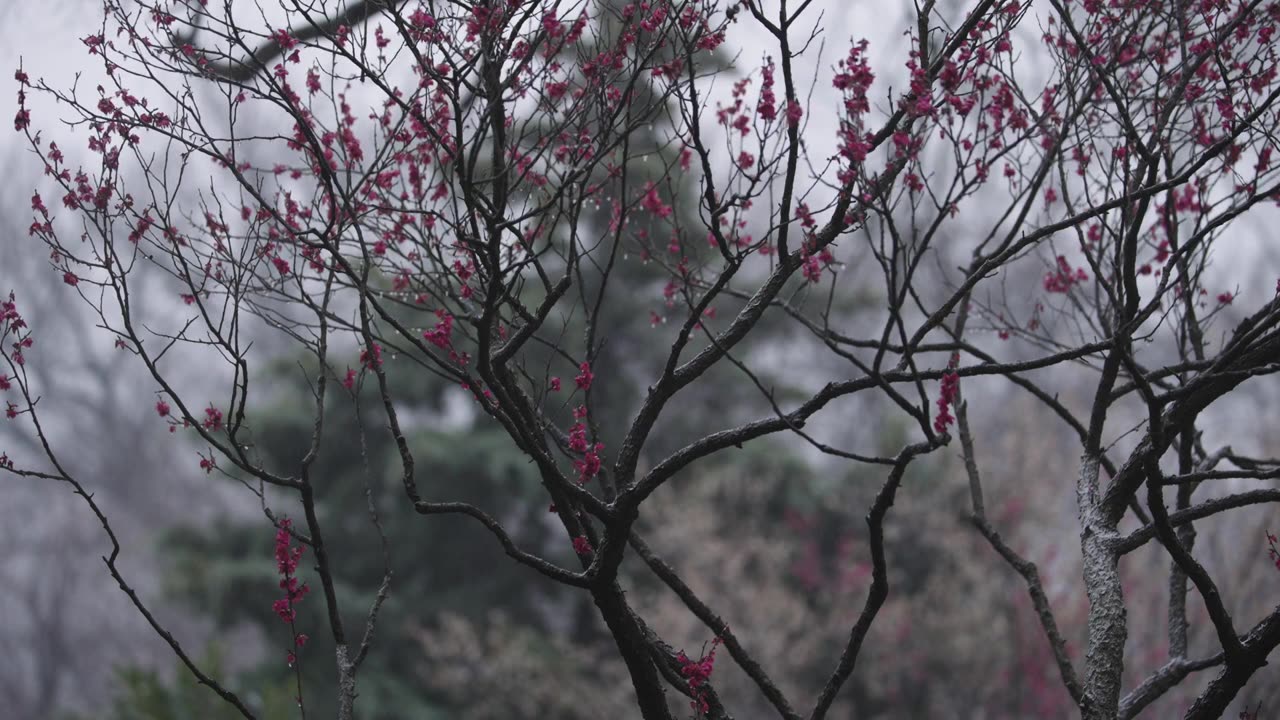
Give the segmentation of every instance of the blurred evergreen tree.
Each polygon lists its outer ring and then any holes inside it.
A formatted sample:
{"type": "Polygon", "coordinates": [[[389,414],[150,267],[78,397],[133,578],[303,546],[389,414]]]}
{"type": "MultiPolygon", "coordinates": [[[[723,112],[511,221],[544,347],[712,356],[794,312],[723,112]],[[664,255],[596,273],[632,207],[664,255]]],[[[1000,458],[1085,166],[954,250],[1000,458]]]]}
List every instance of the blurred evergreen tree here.
{"type": "MultiPolygon", "coordinates": [[[[499,610],[523,624],[542,628],[553,622],[570,600],[562,588],[508,559],[495,539],[475,521],[461,516],[418,516],[403,497],[395,446],[376,424],[379,409],[371,387],[360,400],[367,427],[360,429],[349,398],[338,392],[330,396],[331,404],[348,406],[331,412],[321,453],[316,463],[320,518],[339,584],[337,591],[348,633],[357,643],[384,574],[382,541],[367,512],[371,500],[386,538],[392,577],[389,594],[380,611],[373,648],[360,671],[362,718],[456,717],[414,679],[424,670],[412,628],[447,611],[478,621],[490,610],[499,610]],[[367,442],[368,474],[359,438],[367,442]]],[[[435,418],[407,432],[419,469],[419,484],[428,495],[472,503],[502,521],[519,545],[545,552],[549,546],[564,546],[559,561],[571,561],[568,543],[556,543],[536,472],[501,429],[482,416],[450,429],[435,429],[444,414],[441,382],[424,374],[414,378],[419,387],[399,391],[402,416],[435,418]]],[[[170,591],[209,613],[221,628],[246,623],[258,627],[276,648],[244,684],[257,687],[290,681],[294,671],[285,663],[291,640],[288,627],[275,615],[270,604],[280,593],[272,555],[273,531],[259,519],[226,519],[206,530],[174,532],[166,541],[171,549],[170,591]]],[[[334,657],[322,598],[315,591],[298,604],[296,627],[312,639],[298,653],[306,705],[325,714],[333,698],[314,695],[310,689],[330,687],[334,657]]],[[[306,395],[300,381],[274,411],[262,414],[254,426],[257,443],[269,458],[296,458],[305,452],[312,430],[310,411],[287,399],[306,395]]],[[[299,563],[299,578],[318,590],[308,554],[299,563]]],[[[281,375],[278,382],[287,384],[294,375],[281,375]]]]}
{"type": "MultiPolygon", "coordinates": [[[[165,681],[160,673],[136,668],[117,668],[118,696],[108,712],[85,715],[73,713],[65,716],[67,720],[188,720],[195,717],[201,720],[242,720],[243,716],[234,708],[199,683],[180,662],[175,660],[172,667],[173,681],[165,681]]],[[[292,720],[297,717],[295,694],[288,683],[256,685],[256,690],[244,691],[244,696],[260,709],[258,717],[262,720],[292,720]]],[[[217,676],[223,676],[224,652],[215,642],[198,662],[205,671],[217,676]]],[[[236,686],[234,690],[241,693],[243,688],[236,686]]]]}

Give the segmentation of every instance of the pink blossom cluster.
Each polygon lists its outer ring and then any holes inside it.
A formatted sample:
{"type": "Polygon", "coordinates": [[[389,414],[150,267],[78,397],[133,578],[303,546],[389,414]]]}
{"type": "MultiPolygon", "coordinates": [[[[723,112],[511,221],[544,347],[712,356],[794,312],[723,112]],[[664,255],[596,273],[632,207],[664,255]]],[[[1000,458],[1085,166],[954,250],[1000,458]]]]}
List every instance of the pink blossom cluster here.
{"type": "Polygon", "coordinates": [[[286,518],[280,521],[275,540],[275,556],[278,572],[282,577],[278,586],[287,593],[284,598],[277,599],[273,604],[273,611],[285,622],[292,623],[296,618],[295,605],[310,592],[306,583],[299,584],[296,574],[297,567],[304,551],[303,546],[293,546],[291,533],[292,521],[286,518]]]}
{"type": "Polygon", "coordinates": [[[1065,256],[1059,255],[1056,260],[1056,267],[1045,275],[1043,282],[1044,289],[1051,293],[1069,293],[1074,286],[1089,280],[1089,276],[1083,268],[1073,268],[1065,256]]]}
{"type": "MultiPolygon", "coordinates": [[[[296,606],[309,592],[309,587],[304,583],[299,583],[296,574],[298,564],[303,554],[303,546],[293,546],[291,533],[292,521],[286,517],[279,522],[275,540],[275,556],[278,572],[281,576],[279,586],[286,596],[273,601],[273,610],[282,621],[289,624],[292,629],[297,616],[296,606]]],[[[306,634],[298,633],[294,630],[293,647],[298,648],[304,647],[309,638],[306,634]]],[[[295,649],[289,649],[286,662],[292,667],[296,662],[295,649]]]]}
{"type": "Polygon", "coordinates": [[[870,111],[868,93],[875,78],[866,56],[868,42],[864,39],[850,48],[847,58],[840,61],[839,70],[833,81],[834,87],[842,92],[844,113],[838,133],[840,140],[839,152],[845,163],[839,175],[840,184],[847,186],[853,182],[866,158],[871,146],[865,133],[862,117],[870,111]]]}
{"type": "Polygon", "coordinates": [[[24,350],[32,347],[34,343],[27,324],[18,310],[15,295],[11,292],[8,300],[0,303],[0,342],[11,342],[9,356],[13,364],[20,367],[25,364],[24,350]]]}
{"type": "Polygon", "coordinates": [[[693,697],[690,706],[698,715],[705,715],[709,712],[710,708],[707,698],[708,683],[713,672],[717,647],[723,642],[718,636],[712,642],[710,650],[697,660],[690,659],[682,650],[677,657],[681,674],[685,678],[693,697]]]}
{"type": "Polygon", "coordinates": [[[587,437],[587,427],[583,421],[587,416],[586,406],[580,406],[574,410],[574,416],[577,421],[570,429],[569,438],[569,447],[571,451],[583,455],[578,459],[574,461],[574,465],[579,474],[578,483],[584,486],[598,475],[602,466],[600,454],[605,447],[603,443],[590,444],[587,437]]]}
{"type": "Polygon", "coordinates": [[[772,58],[767,58],[762,70],[762,85],[757,106],[757,113],[760,118],[770,122],[776,119],[777,115],[776,96],[773,89],[775,84],[775,68],[772,58]]]}
{"type": "Polygon", "coordinates": [[[213,470],[217,468],[216,459],[212,454],[208,455],[200,454],[199,468],[209,475],[213,470]]]}
{"type": "Polygon", "coordinates": [[[202,423],[203,427],[207,430],[216,432],[222,429],[223,425],[223,413],[211,404],[204,409],[205,418],[202,423]]]}
{"type": "MultiPolygon", "coordinates": [[[[8,300],[0,303],[0,355],[5,354],[4,344],[8,344],[7,356],[12,365],[22,367],[25,363],[24,350],[31,347],[34,343],[26,322],[18,311],[15,295],[11,292],[8,300]]],[[[0,371],[0,392],[8,392],[19,379],[6,373],[0,371]]],[[[14,419],[23,412],[17,403],[5,400],[5,418],[14,419]]]]}
{"type": "Polygon", "coordinates": [[[376,369],[382,367],[382,347],[377,343],[372,343],[368,349],[362,350],[359,359],[361,365],[368,368],[376,369]]]}
{"type": "Polygon", "coordinates": [[[672,207],[664,203],[655,184],[651,182],[646,184],[645,191],[642,202],[643,209],[653,214],[659,218],[666,218],[670,216],[672,212],[672,207]]]}
{"type": "Polygon", "coordinates": [[[579,367],[579,373],[575,378],[575,382],[578,388],[584,390],[589,390],[594,379],[594,375],[588,362],[582,362],[579,367]]]}
{"type": "Polygon", "coordinates": [[[941,380],[940,395],[937,401],[938,413],[934,422],[934,430],[939,433],[944,433],[950,425],[954,424],[955,420],[950,411],[959,393],[959,375],[953,370],[949,370],[943,374],[941,380]]]}

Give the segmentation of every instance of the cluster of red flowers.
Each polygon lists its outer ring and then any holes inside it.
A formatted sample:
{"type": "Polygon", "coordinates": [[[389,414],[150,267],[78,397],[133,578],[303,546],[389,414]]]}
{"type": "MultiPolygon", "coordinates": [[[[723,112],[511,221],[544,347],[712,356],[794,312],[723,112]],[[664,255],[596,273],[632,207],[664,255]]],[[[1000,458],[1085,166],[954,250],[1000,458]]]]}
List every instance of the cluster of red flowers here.
{"type": "MultiPolygon", "coordinates": [[[[18,311],[14,294],[10,293],[8,300],[0,304],[0,354],[4,354],[3,343],[10,343],[8,357],[14,366],[22,367],[25,363],[24,350],[33,346],[33,340],[24,319],[18,311]]],[[[9,391],[19,379],[4,374],[0,374],[0,391],[9,391]]],[[[17,404],[6,400],[5,417],[13,420],[22,412],[17,404]]],[[[10,466],[6,455],[6,466],[10,466]]]]}
{"type": "MultiPolygon", "coordinates": [[[[299,583],[295,573],[304,550],[302,546],[293,546],[290,531],[293,523],[287,518],[280,521],[275,540],[275,555],[278,571],[281,576],[278,587],[285,592],[285,596],[274,601],[273,610],[281,619],[292,627],[296,619],[296,605],[309,593],[309,587],[304,583],[299,583]]],[[[309,636],[294,631],[293,645],[298,648],[305,646],[309,636]]],[[[288,665],[292,666],[296,661],[295,652],[291,649],[287,656],[288,665]]]]}
{"type": "Polygon", "coordinates": [[[15,294],[10,293],[8,301],[0,303],[0,341],[7,340],[12,340],[11,350],[9,356],[13,363],[20,367],[26,362],[22,351],[33,346],[34,342],[29,331],[27,324],[17,309],[15,294]]]}
{"type": "Polygon", "coordinates": [[[217,468],[216,459],[214,456],[210,455],[206,456],[202,454],[200,456],[199,466],[206,474],[210,474],[213,470],[217,468]]]}
{"type": "Polygon", "coordinates": [[[574,410],[574,416],[577,421],[570,429],[569,438],[569,447],[573,452],[582,454],[581,458],[574,461],[574,465],[579,474],[579,485],[585,485],[599,474],[602,464],[600,454],[605,447],[603,443],[590,444],[587,437],[587,427],[583,421],[587,416],[586,406],[580,406],[574,410]]]}
{"type": "Polygon", "coordinates": [[[685,677],[693,697],[690,706],[698,714],[705,715],[709,712],[710,708],[707,698],[707,686],[714,668],[715,657],[717,648],[722,642],[721,638],[717,637],[712,642],[710,650],[697,660],[690,659],[682,650],[676,659],[681,664],[681,674],[685,677]]]}
{"type": "Polygon", "coordinates": [[[578,388],[585,390],[589,389],[594,379],[594,375],[588,362],[582,362],[579,367],[579,373],[575,378],[575,382],[578,388]]]}
{"type": "Polygon", "coordinates": [[[1077,284],[1088,281],[1089,277],[1083,268],[1072,268],[1065,256],[1057,256],[1055,269],[1045,275],[1043,285],[1046,291],[1052,293],[1067,293],[1077,284]]]}
{"type": "Polygon", "coordinates": [[[841,184],[849,185],[860,169],[871,147],[862,124],[862,117],[871,110],[868,94],[875,77],[866,56],[868,44],[865,39],[850,48],[848,57],[840,61],[839,71],[833,80],[833,86],[842,92],[844,113],[838,134],[841,140],[839,152],[845,162],[839,177],[841,184]]]}
{"type": "Polygon", "coordinates": [[[205,418],[202,424],[208,430],[216,432],[222,429],[223,425],[223,413],[217,408],[211,405],[204,409],[205,418]]]}
{"type": "Polygon", "coordinates": [[[934,422],[934,430],[939,433],[944,433],[950,425],[955,423],[955,418],[951,415],[950,410],[958,395],[959,389],[959,375],[950,369],[942,375],[940,395],[937,401],[938,413],[934,422]]]}
{"type": "Polygon", "coordinates": [[[370,349],[362,350],[359,359],[361,365],[375,369],[382,367],[382,349],[379,344],[373,343],[370,347],[370,349]]]}
{"type": "Polygon", "coordinates": [[[654,183],[650,182],[646,184],[645,191],[642,201],[642,208],[660,218],[668,218],[672,213],[672,207],[663,202],[657,187],[654,183]]]}

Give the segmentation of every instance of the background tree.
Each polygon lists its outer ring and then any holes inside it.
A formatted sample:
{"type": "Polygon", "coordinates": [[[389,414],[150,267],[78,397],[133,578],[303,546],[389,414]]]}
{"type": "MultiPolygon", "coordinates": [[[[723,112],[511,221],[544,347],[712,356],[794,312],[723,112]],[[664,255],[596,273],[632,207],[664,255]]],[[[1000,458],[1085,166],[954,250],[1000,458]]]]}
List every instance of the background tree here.
{"type": "MultiPolygon", "coordinates": [[[[155,411],[134,401],[140,389],[150,386],[145,369],[115,348],[107,335],[83,331],[93,320],[88,307],[61,285],[48,283],[49,255],[33,249],[29,235],[32,182],[8,183],[0,194],[0,251],[5,297],[11,288],[23,299],[28,319],[41,329],[42,340],[61,351],[43,355],[28,367],[37,386],[63,388],[43,398],[42,409],[54,417],[50,429],[55,443],[73,442],[80,450],[68,461],[90,484],[118,525],[125,542],[134,549],[129,562],[143,597],[159,598],[161,582],[154,570],[164,552],[150,546],[155,532],[170,522],[201,526],[213,515],[238,507],[236,493],[189,475],[173,475],[172,468],[187,451],[172,443],[155,442],[155,411]]],[[[17,718],[51,718],[68,709],[101,708],[116,692],[115,664],[151,669],[171,665],[171,652],[150,631],[108,575],[100,572],[101,529],[87,520],[80,502],[59,485],[15,480],[4,483],[0,510],[0,610],[0,646],[10,659],[0,666],[0,690],[6,699],[5,714],[17,718]]],[[[0,15],[10,32],[0,57],[11,71],[25,53],[28,61],[47,63],[57,56],[23,40],[23,36],[73,39],[93,27],[76,13],[84,3],[56,2],[40,7],[5,5],[0,15]]],[[[13,132],[0,145],[0,165],[6,173],[30,178],[46,193],[53,184],[32,177],[25,139],[13,132]]],[[[30,424],[0,422],[0,446],[12,457],[39,457],[40,443],[30,424]]],[[[187,622],[178,632],[194,643],[206,637],[207,621],[187,622]]],[[[157,610],[166,619],[192,618],[191,610],[173,604],[157,610]]],[[[0,114],[10,118],[16,110],[16,97],[6,92],[0,114]]],[[[134,285],[138,293],[156,290],[155,277],[134,285]]]]}

